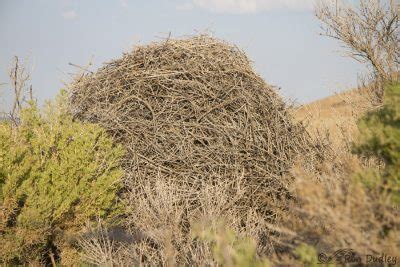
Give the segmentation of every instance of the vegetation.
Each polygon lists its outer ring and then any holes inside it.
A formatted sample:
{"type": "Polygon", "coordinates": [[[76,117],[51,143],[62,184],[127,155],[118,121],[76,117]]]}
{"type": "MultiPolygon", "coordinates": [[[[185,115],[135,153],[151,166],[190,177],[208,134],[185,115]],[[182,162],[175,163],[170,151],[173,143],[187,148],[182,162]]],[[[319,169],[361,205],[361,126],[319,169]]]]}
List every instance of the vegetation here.
{"type": "Polygon", "coordinates": [[[373,88],[378,97],[382,98],[383,84],[387,81],[396,80],[400,70],[400,34],[399,11],[396,1],[370,0],[361,0],[356,4],[349,4],[349,1],[343,0],[320,0],[316,10],[316,16],[321,21],[324,35],[337,40],[341,42],[345,49],[345,55],[367,65],[372,71],[372,76],[370,82],[374,84],[373,88]]]}
{"type": "Polygon", "coordinates": [[[383,108],[365,115],[360,121],[359,126],[361,134],[359,139],[355,147],[354,151],[362,156],[369,157],[375,157],[381,159],[385,165],[381,170],[370,170],[359,175],[366,178],[360,179],[366,187],[370,189],[379,189],[381,193],[388,197],[393,204],[397,206],[400,205],[400,83],[387,85],[385,98],[383,108]]]}
{"type": "Polygon", "coordinates": [[[66,93],[62,92],[55,104],[49,104],[43,113],[33,101],[21,110],[17,126],[8,120],[0,124],[0,209],[0,262],[8,264],[22,264],[36,262],[47,262],[59,260],[66,264],[78,259],[73,246],[74,235],[78,233],[85,223],[100,218],[110,220],[121,214],[122,206],[117,198],[117,193],[121,188],[120,180],[123,173],[119,166],[123,151],[122,147],[113,145],[112,140],[100,126],[73,121],[66,105],[66,93]]]}
{"type": "Polygon", "coordinates": [[[314,247],[304,244],[299,245],[294,251],[295,254],[298,258],[301,263],[307,266],[314,267],[319,266],[318,261],[318,256],[316,251],[314,247]]]}
{"type": "Polygon", "coordinates": [[[296,174],[296,183],[294,187],[296,192],[297,202],[293,203],[291,215],[283,219],[280,227],[293,234],[288,236],[285,231],[280,241],[287,243],[287,251],[293,240],[299,240],[299,245],[294,252],[302,261],[306,260],[311,264],[310,260],[314,258],[312,251],[330,256],[336,251],[345,248],[351,248],[356,255],[375,255],[383,253],[399,257],[400,225],[397,208],[399,189],[399,179],[398,174],[400,170],[398,163],[400,159],[399,150],[399,83],[386,86],[385,101],[383,106],[366,113],[358,112],[362,117],[353,121],[347,118],[343,121],[337,120],[338,128],[344,128],[343,134],[332,137],[339,140],[325,140],[329,144],[325,154],[326,159],[316,166],[316,170],[308,170],[301,166],[294,170],[296,174]],[[353,122],[358,128],[352,127],[353,122]]]}
{"type": "Polygon", "coordinates": [[[307,129],[293,120],[284,103],[266,83],[253,72],[246,56],[237,49],[204,37],[181,43],[170,39],[161,45],[152,44],[107,65],[95,73],[80,76],[69,97],[63,90],[56,101],[41,109],[34,103],[31,87],[29,103],[23,96],[29,76],[17,59],[11,75],[15,100],[8,118],[0,123],[0,264],[50,264],[54,265],[90,264],[104,266],[204,266],[261,266],[288,265],[324,266],[337,263],[335,257],[347,249],[354,255],[390,256],[396,261],[400,256],[400,83],[396,81],[399,71],[399,16],[393,5],[385,5],[382,1],[360,0],[360,6],[346,5],[341,1],[322,1],[316,12],[325,27],[324,34],[341,41],[348,49],[348,55],[372,67],[379,107],[361,89],[334,103],[339,114],[330,114],[329,127],[325,127],[327,114],[314,120],[307,129]]]}
{"type": "Polygon", "coordinates": [[[233,230],[226,226],[226,224],[219,222],[213,230],[212,227],[204,227],[197,230],[197,236],[201,238],[204,241],[208,242],[212,250],[213,257],[216,263],[221,266],[238,266],[261,267],[269,267],[270,265],[269,261],[265,258],[259,258],[257,254],[257,245],[254,239],[247,237],[239,237],[233,230]]]}
{"type": "MultiPolygon", "coordinates": [[[[277,264],[316,266],[324,266],[319,261],[319,254],[323,253],[325,260],[342,248],[351,248],[355,255],[379,255],[385,253],[394,257],[399,256],[400,221],[393,208],[393,202],[388,202],[386,196],[394,194],[394,188],[385,187],[386,181],[399,179],[387,175],[398,173],[399,168],[385,160],[383,165],[377,158],[386,159],[382,154],[368,152],[373,142],[371,131],[375,132],[394,126],[393,121],[380,118],[381,114],[390,113],[398,109],[398,85],[388,87],[384,106],[364,116],[359,122],[360,137],[355,150],[358,154],[354,154],[347,144],[352,142],[357,134],[356,129],[348,135],[344,134],[342,141],[333,143],[328,139],[328,144],[324,154],[325,159],[310,169],[301,163],[293,168],[296,179],[291,193],[297,198],[288,206],[289,211],[281,211],[276,221],[272,224],[262,215],[251,209],[235,211],[235,200],[231,195],[239,200],[244,192],[240,189],[243,181],[233,181],[229,184],[222,182],[212,185],[205,185],[196,193],[192,191],[191,196],[201,201],[195,214],[188,209],[180,195],[179,187],[160,179],[154,184],[146,183],[142,185],[144,194],[136,197],[137,204],[126,222],[135,226],[146,237],[129,244],[119,241],[107,233],[88,239],[81,240],[85,262],[96,264],[133,265],[140,258],[144,263],[173,265],[183,260],[192,265],[202,264],[228,266],[265,266],[277,264]],[[377,185],[373,191],[365,185],[370,177],[370,169],[385,178],[371,180],[377,185]],[[374,124],[366,124],[371,116],[377,118],[374,124]],[[364,155],[374,155],[375,159],[369,161],[364,155]],[[221,224],[221,218],[225,223],[221,224]]],[[[393,144],[399,139],[388,137],[393,135],[384,134],[383,143],[392,142],[385,150],[389,154],[398,153],[398,146],[393,144]]],[[[390,162],[398,162],[400,156],[396,154],[390,162]]],[[[345,124],[350,130],[352,121],[346,120],[345,124]]],[[[380,145],[374,147],[373,151],[381,151],[380,145]]],[[[315,141],[322,137],[315,136],[315,141]]]]}

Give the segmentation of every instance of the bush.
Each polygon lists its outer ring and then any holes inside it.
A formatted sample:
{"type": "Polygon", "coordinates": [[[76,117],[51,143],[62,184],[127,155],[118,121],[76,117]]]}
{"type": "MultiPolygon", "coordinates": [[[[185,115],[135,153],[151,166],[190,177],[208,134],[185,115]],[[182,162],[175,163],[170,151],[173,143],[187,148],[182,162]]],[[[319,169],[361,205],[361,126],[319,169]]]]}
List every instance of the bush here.
{"type": "MultiPolygon", "coordinates": [[[[399,122],[400,114],[400,88],[398,83],[386,87],[384,104],[381,108],[365,114],[363,110],[358,112],[358,107],[351,107],[354,118],[362,116],[361,120],[347,120],[343,122],[344,129],[349,130],[357,123],[360,133],[350,130],[348,135],[344,135],[333,142],[327,139],[327,155],[320,165],[316,165],[316,169],[307,169],[301,164],[294,170],[296,179],[292,186],[296,200],[290,210],[289,216],[282,218],[282,225],[278,225],[280,229],[280,243],[275,244],[275,250],[279,253],[277,262],[281,263],[287,257],[285,263],[294,265],[291,253],[304,264],[316,263],[315,258],[316,254],[323,253],[331,257],[337,250],[350,248],[358,255],[380,255],[384,254],[399,258],[400,232],[400,219],[396,200],[399,194],[400,126],[399,122]],[[348,144],[355,142],[354,149],[355,154],[350,150],[348,144]]],[[[365,263],[366,257],[362,257],[365,263]]],[[[303,161],[309,160],[305,157],[303,161]]]]}
{"type": "Polygon", "coordinates": [[[120,146],[114,146],[112,140],[100,126],[73,121],[66,106],[66,93],[62,92],[55,104],[49,104],[45,112],[41,112],[33,102],[21,110],[18,125],[14,125],[10,122],[1,122],[0,127],[0,241],[2,249],[0,251],[0,263],[19,264],[37,262],[48,263],[60,260],[67,265],[78,259],[77,252],[73,247],[73,239],[84,223],[100,218],[110,221],[122,213],[122,206],[116,196],[122,186],[121,179],[123,172],[119,166],[123,151],[120,146]]]}
{"type": "Polygon", "coordinates": [[[301,244],[301,245],[297,247],[294,251],[294,253],[298,258],[300,262],[306,266],[315,267],[320,265],[320,263],[318,263],[318,256],[315,248],[306,244],[301,244]]]}
{"type": "Polygon", "coordinates": [[[366,157],[375,157],[380,159],[385,163],[382,171],[374,170],[367,171],[360,175],[362,183],[370,190],[378,189],[383,196],[388,196],[393,205],[400,205],[400,83],[396,84],[392,84],[386,87],[384,105],[380,110],[369,113],[360,120],[359,125],[361,134],[360,139],[355,146],[355,152],[366,157]]]}
{"type": "MultiPolygon", "coordinates": [[[[250,237],[241,237],[239,236],[223,222],[217,222],[215,227],[202,227],[200,223],[197,227],[200,229],[195,229],[194,233],[202,240],[205,241],[212,250],[213,258],[218,266],[239,266],[266,267],[271,266],[267,258],[259,258],[257,254],[257,245],[255,240],[250,237]]],[[[209,222],[211,226],[214,223],[209,222]]]]}

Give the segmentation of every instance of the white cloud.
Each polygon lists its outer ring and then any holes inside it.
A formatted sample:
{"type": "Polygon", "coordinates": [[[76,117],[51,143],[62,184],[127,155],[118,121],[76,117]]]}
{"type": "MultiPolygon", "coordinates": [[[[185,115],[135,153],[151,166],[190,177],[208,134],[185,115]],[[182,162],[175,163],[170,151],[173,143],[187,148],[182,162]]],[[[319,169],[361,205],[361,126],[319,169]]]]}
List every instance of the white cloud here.
{"type": "Polygon", "coordinates": [[[77,13],[73,10],[69,10],[64,12],[63,11],[62,15],[64,19],[72,20],[76,18],[77,18],[77,13]]]}
{"type": "Polygon", "coordinates": [[[191,4],[197,7],[201,8],[215,12],[226,13],[253,13],[263,11],[267,11],[277,9],[309,10],[313,8],[315,0],[191,0],[191,4]]]}
{"type": "Polygon", "coordinates": [[[124,8],[128,7],[128,0],[120,0],[120,5],[124,8]]]}

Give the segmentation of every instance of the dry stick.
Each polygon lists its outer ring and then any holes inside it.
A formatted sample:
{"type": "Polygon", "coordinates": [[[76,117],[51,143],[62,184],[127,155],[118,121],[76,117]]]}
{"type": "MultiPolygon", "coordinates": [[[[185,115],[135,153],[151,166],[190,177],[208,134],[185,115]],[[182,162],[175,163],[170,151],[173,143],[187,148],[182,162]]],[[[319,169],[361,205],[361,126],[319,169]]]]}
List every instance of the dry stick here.
{"type": "Polygon", "coordinates": [[[82,71],[92,73],[93,75],[93,72],[88,69],[88,68],[80,66],[81,65],[74,64],[70,62],[68,64],[71,66],[75,67],[82,70],[82,71]]]}
{"type": "Polygon", "coordinates": [[[54,256],[52,252],[49,253],[49,254],[51,261],[53,267],[56,267],[57,266],[56,262],[54,258],[54,256]]]}
{"type": "Polygon", "coordinates": [[[33,95],[33,91],[32,86],[31,84],[29,88],[29,93],[30,101],[34,101],[33,95]]]}
{"type": "Polygon", "coordinates": [[[18,88],[18,78],[19,80],[18,74],[19,60],[17,56],[15,56],[15,66],[13,70],[10,75],[13,82],[14,95],[14,99],[13,106],[11,114],[11,118],[15,125],[17,124],[16,120],[16,116],[17,108],[20,108],[20,91],[18,88]]]}

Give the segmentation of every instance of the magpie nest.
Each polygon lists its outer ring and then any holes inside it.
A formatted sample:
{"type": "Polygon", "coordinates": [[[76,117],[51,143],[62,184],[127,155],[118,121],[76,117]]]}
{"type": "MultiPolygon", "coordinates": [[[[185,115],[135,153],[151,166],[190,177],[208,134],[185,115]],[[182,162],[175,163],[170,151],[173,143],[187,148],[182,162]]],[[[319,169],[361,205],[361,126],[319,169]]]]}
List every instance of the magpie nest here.
{"type": "Polygon", "coordinates": [[[242,189],[246,192],[236,205],[246,208],[250,206],[267,210],[271,199],[291,197],[288,188],[291,179],[285,178],[289,169],[298,155],[308,153],[311,147],[309,137],[301,124],[293,121],[284,102],[273,87],[267,84],[252,68],[250,60],[239,48],[207,35],[193,37],[180,39],[169,39],[143,46],[136,47],[132,52],[124,54],[121,58],[107,63],[94,73],[87,72],[76,79],[71,85],[71,95],[70,100],[73,113],[77,119],[100,124],[113,136],[116,141],[125,146],[127,151],[123,163],[126,173],[125,182],[130,191],[137,190],[143,182],[155,181],[159,179],[170,181],[179,186],[186,200],[196,202],[196,198],[191,198],[191,194],[205,183],[214,183],[222,181],[232,181],[240,176],[245,182],[242,189]]]}

